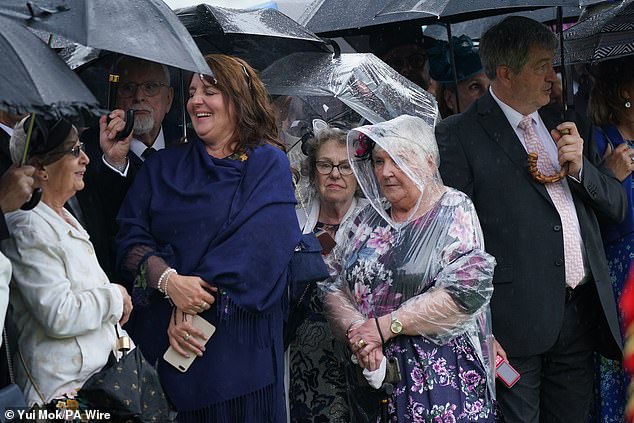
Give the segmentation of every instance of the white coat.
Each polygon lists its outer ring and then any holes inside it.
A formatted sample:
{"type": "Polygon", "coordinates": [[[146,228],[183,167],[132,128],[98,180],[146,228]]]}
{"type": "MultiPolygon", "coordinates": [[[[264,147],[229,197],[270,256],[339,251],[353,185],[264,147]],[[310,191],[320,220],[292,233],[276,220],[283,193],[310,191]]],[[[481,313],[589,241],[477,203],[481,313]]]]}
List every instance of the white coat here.
{"type": "MultiPolygon", "coordinates": [[[[123,300],[119,288],[111,283],[99,265],[88,234],[74,218],[64,210],[75,226],[71,225],[41,201],[32,211],[19,210],[5,215],[12,237],[2,242],[1,249],[12,262],[13,274],[10,297],[19,336],[18,345],[30,374],[47,402],[65,393],[81,387],[86,380],[105,365],[111,352],[115,346],[116,336],[114,326],[121,318],[123,310],[123,300]]],[[[42,402],[27,375],[20,359],[16,353],[13,360],[16,373],[16,382],[22,387],[29,405],[42,402]]]]}

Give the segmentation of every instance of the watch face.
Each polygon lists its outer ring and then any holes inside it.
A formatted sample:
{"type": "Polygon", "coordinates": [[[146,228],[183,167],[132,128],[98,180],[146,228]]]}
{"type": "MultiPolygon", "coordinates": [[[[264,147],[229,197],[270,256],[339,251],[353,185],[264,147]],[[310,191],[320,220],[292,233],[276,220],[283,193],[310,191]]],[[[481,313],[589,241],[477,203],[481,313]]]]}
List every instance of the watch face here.
{"type": "Polygon", "coordinates": [[[400,321],[396,320],[393,320],[391,324],[391,331],[396,334],[399,334],[402,330],[402,324],[400,321]]]}

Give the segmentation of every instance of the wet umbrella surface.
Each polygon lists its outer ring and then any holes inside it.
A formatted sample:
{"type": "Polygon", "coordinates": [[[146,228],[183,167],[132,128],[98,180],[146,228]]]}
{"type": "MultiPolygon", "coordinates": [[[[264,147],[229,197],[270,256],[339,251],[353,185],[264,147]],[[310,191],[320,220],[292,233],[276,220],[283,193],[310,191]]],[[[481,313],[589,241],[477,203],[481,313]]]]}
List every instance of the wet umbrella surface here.
{"type": "Polygon", "coordinates": [[[210,72],[203,57],[189,34],[173,12],[162,0],[40,0],[36,2],[28,2],[24,0],[2,0],[0,7],[0,14],[30,28],[61,36],[69,40],[83,45],[137,57],[197,72],[210,72]]]}
{"type": "Polygon", "coordinates": [[[564,32],[564,55],[567,64],[601,61],[634,54],[634,0],[625,0],[607,8],[579,22],[564,32]]]}
{"type": "Polygon", "coordinates": [[[27,29],[11,21],[0,17],[0,49],[3,53],[0,59],[0,108],[14,114],[33,112],[49,116],[74,115],[82,111],[99,112],[98,101],[83,83],[51,49],[27,29]]]}
{"type": "Polygon", "coordinates": [[[284,14],[274,9],[241,10],[218,7],[205,4],[176,10],[177,15],[191,34],[203,53],[222,53],[236,56],[242,58],[255,68],[261,70],[276,60],[295,52],[325,52],[329,51],[323,40],[284,14]]]}

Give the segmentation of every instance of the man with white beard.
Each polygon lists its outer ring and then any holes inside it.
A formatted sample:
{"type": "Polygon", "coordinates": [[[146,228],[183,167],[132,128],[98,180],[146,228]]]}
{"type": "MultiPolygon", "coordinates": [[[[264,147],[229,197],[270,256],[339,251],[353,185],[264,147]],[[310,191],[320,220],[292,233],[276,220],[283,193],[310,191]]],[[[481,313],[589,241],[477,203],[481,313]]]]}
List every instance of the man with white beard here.
{"type": "Polygon", "coordinates": [[[100,119],[100,146],[103,153],[102,161],[111,169],[123,176],[127,176],[130,161],[138,169],[148,155],[165,147],[166,143],[164,130],[162,126],[163,120],[170,108],[172,103],[174,92],[170,84],[169,72],[166,66],[136,58],[125,57],[118,62],[120,79],[117,95],[117,102],[118,108],[100,119]],[[117,140],[115,135],[125,127],[125,115],[128,110],[134,110],[134,127],[131,139],[117,140]]]}
{"type": "Polygon", "coordinates": [[[120,77],[117,92],[117,108],[99,120],[99,131],[88,130],[81,137],[91,161],[84,178],[87,187],[77,193],[78,206],[72,203],[70,209],[80,221],[89,234],[99,261],[112,282],[119,282],[115,270],[115,260],[114,239],[117,230],[116,217],[120,206],[136,174],[147,157],[153,152],[178,143],[182,135],[177,128],[165,126],[163,121],[172,104],[174,91],[170,84],[170,73],[165,65],[130,57],[123,57],[117,62],[118,73],[120,77]],[[131,135],[121,141],[115,137],[125,126],[126,112],[134,109],[134,126],[131,135]]]}

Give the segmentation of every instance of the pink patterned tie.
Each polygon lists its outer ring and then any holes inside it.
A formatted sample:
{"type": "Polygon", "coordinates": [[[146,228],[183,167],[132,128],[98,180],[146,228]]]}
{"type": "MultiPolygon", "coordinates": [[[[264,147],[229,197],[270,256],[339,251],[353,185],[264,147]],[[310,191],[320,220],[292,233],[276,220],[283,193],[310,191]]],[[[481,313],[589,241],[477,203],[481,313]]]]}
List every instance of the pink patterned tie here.
{"type": "MultiPolygon", "coordinates": [[[[545,184],[546,189],[558,212],[562,223],[563,234],[566,284],[574,289],[584,276],[584,270],[583,259],[581,249],[581,238],[575,218],[574,209],[574,202],[566,195],[563,180],[558,182],[545,184]]],[[[538,161],[537,165],[539,170],[542,174],[553,174],[559,171],[559,167],[554,165],[551,160],[537,134],[531,116],[524,116],[521,121],[518,127],[523,130],[526,146],[529,153],[538,153],[538,161]]]]}

